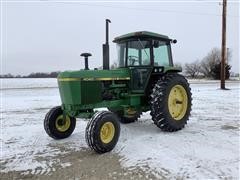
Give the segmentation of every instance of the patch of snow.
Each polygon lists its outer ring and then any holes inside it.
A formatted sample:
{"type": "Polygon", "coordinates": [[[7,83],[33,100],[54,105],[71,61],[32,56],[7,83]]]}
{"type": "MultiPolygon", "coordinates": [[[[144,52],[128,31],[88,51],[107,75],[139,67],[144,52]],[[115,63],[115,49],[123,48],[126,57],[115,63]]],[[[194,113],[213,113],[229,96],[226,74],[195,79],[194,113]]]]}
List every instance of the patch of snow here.
{"type": "Polygon", "coordinates": [[[62,163],[61,165],[63,168],[71,166],[71,163],[67,162],[68,163],[62,163]]]}
{"type": "MultiPolygon", "coordinates": [[[[22,88],[6,89],[2,91],[3,103],[3,107],[1,107],[1,113],[2,117],[1,121],[2,125],[1,133],[1,141],[3,145],[1,149],[0,166],[1,164],[1,172],[16,171],[27,171],[26,173],[47,173],[53,170],[53,165],[59,163],[56,157],[61,154],[65,154],[77,149],[80,147],[87,147],[84,134],[85,129],[80,127],[85,127],[87,123],[86,121],[81,121],[77,123],[76,130],[70,138],[62,140],[56,141],[46,135],[43,126],[43,120],[47,112],[53,107],[61,104],[59,93],[57,88],[28,88],[28,85],[33,85],[35,87],[39,87],[39,81],[31,81],[26,83],[23,81],[22,88]],[[47,156],[48,161],[45,160],[47,156]]],[[[48,84],[50,79],[45,79],[48,84]]],[[[13,83],[13,79],[11,79],[10,84],[13,83]]],[[[14,80],[18,82],[19,78],[14,80]]],[[[51,78],[49,82],[53,82],[51,78]]]]}
{"type": "Polygon", "coordinates": [[[36,89],[45,88],[57,88],[57,79],[55,78],[16,78],[3,78],[2,80],[1,78],[2,85],[0,88],[0,90],[18,89],[33,89],[38,88],[36,89]]]}

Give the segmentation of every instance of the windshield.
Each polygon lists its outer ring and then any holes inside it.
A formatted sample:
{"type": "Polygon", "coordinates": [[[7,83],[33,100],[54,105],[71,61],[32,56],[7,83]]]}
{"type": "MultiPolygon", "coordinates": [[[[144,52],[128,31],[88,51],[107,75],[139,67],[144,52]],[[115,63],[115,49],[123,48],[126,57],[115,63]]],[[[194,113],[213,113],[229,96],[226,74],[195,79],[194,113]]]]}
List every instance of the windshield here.
{"type": "Polygon", "coordinates": [[[137,40],[117,44],[118,58],[118,62],[119,67],[132,66],[150,65],[150,49],[151,45],[150,41],[142,41],[139,39],[137,40]]]}

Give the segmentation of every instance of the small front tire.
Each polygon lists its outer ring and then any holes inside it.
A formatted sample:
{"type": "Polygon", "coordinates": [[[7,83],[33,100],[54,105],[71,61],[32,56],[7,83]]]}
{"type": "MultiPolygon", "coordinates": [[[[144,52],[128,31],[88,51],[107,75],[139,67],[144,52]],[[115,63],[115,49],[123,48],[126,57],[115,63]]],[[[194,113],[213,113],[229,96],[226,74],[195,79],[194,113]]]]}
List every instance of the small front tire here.
{"type": "Polygon", "coordinates": [[[115,146],[117,144],[120,133],[120,126],[118,118],[114,113],[107,111],[101,111],[103,112],[98,112],[94,114],[90,121],[88,123],[85,134],[86,141],[89,147],[98,153],[103,153],[111,151],[115,146]]]}
{"type": "Polygon", "coordinates": [[[74,130],[76,125],[76,119],[73,117],[69,117],[68,115],[64,115],[60,105],[56,107],[52,108],[46,115],[44,121],[44,128],[47,134],[51,137],[55,139],[62,139],[66,138],[70,136],[74,130]]]}

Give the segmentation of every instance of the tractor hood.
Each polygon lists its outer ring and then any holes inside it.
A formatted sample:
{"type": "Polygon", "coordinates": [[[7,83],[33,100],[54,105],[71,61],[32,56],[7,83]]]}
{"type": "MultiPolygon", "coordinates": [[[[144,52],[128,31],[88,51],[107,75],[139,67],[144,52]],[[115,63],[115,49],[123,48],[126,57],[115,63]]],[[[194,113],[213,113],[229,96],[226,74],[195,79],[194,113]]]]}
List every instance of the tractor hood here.
{"type": "Polygon", "coordinates": [[[75,116],[77,112],[73,109],[80,106],[84,109],[90,108],[86,105],[98,103],[102,101],[102,81],[123,80],[127,81],[130,80],[130,74],[128,69],[124,68],[120,68],[115,70],[87,70],[71,71],[67,71],[63,72],[58,75],[58,83],[60,95],[62,103],[62,108],[66,111],[72,116],[75,116]]]}
{"type": "Polygon", "coordinates": [[[129,69],[125,68],[119,68],[121,69],[109,70],[89,70],[71,71],[65,71],[59,74],[58,77],[58,81],[99,81],[118,80],[130,80],[130,76],[129,69]]]}

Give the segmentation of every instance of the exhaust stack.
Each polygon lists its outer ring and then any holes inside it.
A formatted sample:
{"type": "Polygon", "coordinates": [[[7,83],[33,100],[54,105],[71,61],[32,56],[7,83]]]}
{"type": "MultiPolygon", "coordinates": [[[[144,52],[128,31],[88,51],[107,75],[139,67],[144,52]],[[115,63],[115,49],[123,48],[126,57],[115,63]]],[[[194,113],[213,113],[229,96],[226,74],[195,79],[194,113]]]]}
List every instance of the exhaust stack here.
{"type": "Polygon", "coordinates": [[[110,23],[112,22],[108,19],[106,19],[106,41],[104,45],[103,43],[103,69],[105,70],[109,70],[109,23],[110,23]]]}

